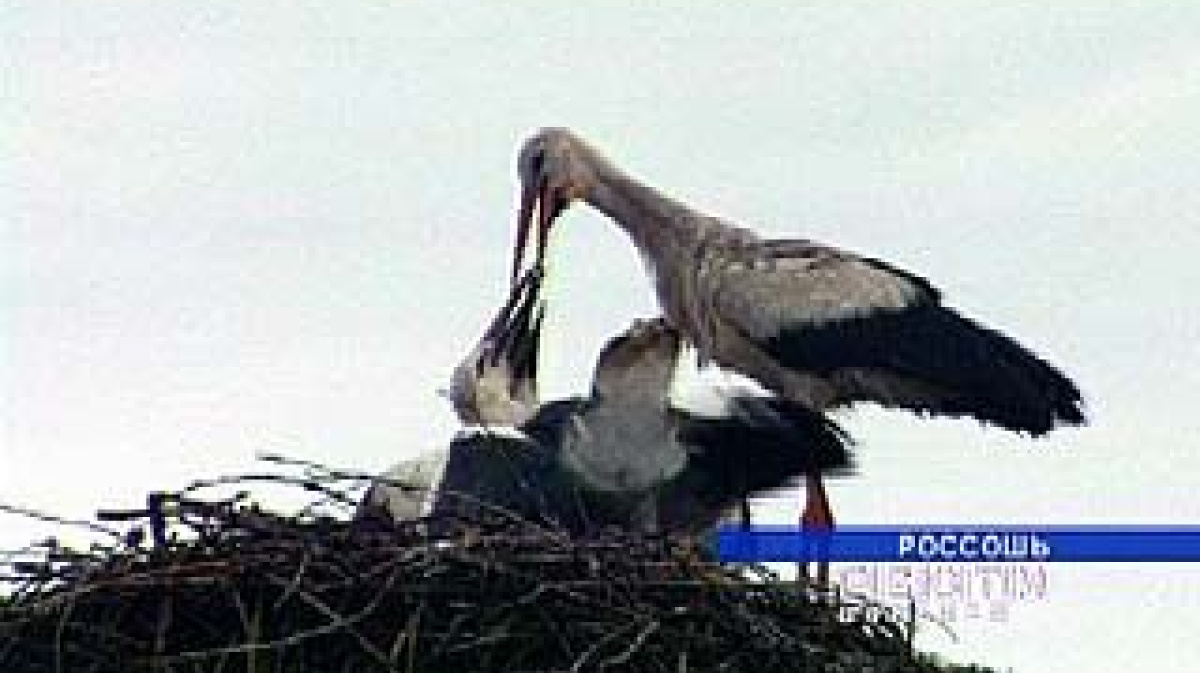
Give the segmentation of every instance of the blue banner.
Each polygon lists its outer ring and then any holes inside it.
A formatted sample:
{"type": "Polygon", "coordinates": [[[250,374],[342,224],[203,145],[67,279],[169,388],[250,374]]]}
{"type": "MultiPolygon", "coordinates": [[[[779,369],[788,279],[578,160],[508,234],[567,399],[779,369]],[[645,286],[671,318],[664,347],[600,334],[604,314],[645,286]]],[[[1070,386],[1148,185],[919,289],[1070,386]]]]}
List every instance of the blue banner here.
{"type": "Polygon", "coordinates": [[[815,561],[878,562],[1024,562],[1036,561],[1067,562],[1183,562],[1200,561],[1200,526],[1170,525],[1054,525],[997,525],[841,526],[830,532],[807,531],[795,526],[749,526],[726,525],[717,530],[717,544],[720,560],[732,562],[792,562],[815,561]]]}

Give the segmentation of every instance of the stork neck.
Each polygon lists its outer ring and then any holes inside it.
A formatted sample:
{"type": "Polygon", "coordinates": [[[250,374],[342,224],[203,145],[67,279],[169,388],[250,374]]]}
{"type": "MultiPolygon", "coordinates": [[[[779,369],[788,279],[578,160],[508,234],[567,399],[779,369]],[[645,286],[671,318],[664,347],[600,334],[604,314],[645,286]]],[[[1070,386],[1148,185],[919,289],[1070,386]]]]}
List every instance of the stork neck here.
{"type": "Polygon", "coordinates": [[[730,227],[715,218],[689,208],[621,170],[594,151],[584,149],[583,160],[590,174],[590,190],[586,199],[589,204],[609,217],[629,235],[641,253],[654,282],[660,305],[669,322],[693,342],[701,341],[702,360],[708,357],[703,337],[704,329],[695,302],[697,266],[707,239],[725,234],[730,227]]]}
{"type": "Polygon", "coordinates": [[[592,405],[587,413],[593,417],[616,418],[626,419],[629,424],[648,426],[666,423],[668,404],[664,391],[635,389],[627,386],[619,390],[613,391],[606,394],[593,388],[592,405]]]}
{"type": "Polygon", "coordinates": [[[616,222],[634,241],[638,248],[657,263],[682,250],[696,245],[702,236],[702,224],[707,218],[618,169],[602,158],[593,163],[596,181],[589,203],[616,222]]]}

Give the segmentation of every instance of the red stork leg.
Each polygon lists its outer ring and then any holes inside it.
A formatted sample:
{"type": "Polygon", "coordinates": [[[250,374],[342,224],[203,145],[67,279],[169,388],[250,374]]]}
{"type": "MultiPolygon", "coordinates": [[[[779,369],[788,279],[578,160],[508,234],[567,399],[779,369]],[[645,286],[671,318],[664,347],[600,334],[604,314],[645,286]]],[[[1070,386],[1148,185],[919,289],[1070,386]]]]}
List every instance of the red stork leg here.
{"type": "MultiPolygon", "coordinates": [[[[834,518],[820,473],[808,473],[805,479],[806,501],[800,520],[801,531],[830,532],[834,529],[834,518]]],[[[816,566],[816,581],[823,585],[828,585],[829,579],[829,562],[826,558],[815,562],[816,566]]],[[[812,578],[808,571],[809,563],[805,562],[800,564],[799,570],[805,577],[812,578]]]]}

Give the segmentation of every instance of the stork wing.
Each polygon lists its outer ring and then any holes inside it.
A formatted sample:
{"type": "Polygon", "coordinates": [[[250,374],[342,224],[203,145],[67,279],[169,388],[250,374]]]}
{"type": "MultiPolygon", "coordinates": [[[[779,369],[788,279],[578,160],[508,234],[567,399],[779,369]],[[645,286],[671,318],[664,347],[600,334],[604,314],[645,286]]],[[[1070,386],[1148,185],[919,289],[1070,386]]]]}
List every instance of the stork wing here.
{"type": "Polygon", "coordinates": [[[732,323],[740,332],[756,341],[768,340],[789,329],[813,328],[883,312],[893,312],[923,304],[936,304],[939,300],[939,294],[927,281],[882,262],[800,240],[759,240],[739,246],[733,256],[717,269],[700,279],[713,290],[700,293],[714,303],[708,311],[732,323]]]}
{"type": "Polygon", "coordinates": [[[879,261],[798,241],[758,241],[742,247],[741,259],[725,265],[722,273],[712,275],[709,312],[752,343],[776,363],[788,369],[821,377],[833,388],[832,404],[866,400],[938,415],[969,416],[1013,430],[1041,434],[1060,424],[1081,424],[1084,420],[1079,389],[1066,376],[1006,335],[980,325],[941,305],[938,292],[925,280],[879,261]]]}

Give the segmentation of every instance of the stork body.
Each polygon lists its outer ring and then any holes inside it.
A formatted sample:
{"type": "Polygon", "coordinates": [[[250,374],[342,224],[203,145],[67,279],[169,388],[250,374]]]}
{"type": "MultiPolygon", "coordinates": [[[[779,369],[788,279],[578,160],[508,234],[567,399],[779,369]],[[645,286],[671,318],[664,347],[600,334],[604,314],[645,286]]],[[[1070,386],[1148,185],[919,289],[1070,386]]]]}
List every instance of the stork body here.
{"type": "MultiPolygon", "coordinates": [[[[942,303],[940,292],[925,279],[882,261],[801,239],[765,239],[744,228],[689,208],[626,173],[566,129],[544,129],[526,141],[517,159],[521,193],[513,270],[518,272],[530,232],[537,221],[537,266],[541,267],[550,230],[560,213],[574,201],[585,201],[611,219],[630,237],[645,261],[664,316],[697,349],[701,363],[712,362],[754,379],[783,397],[816,411],[864,401],[939,416],[968,417],[1009,430],[1039,436],[1058,426],[1084,423],[1080,391],[1065,375],[1009,337],[966,318],[942,303]]],[[[808,475],[810,497],[802,520],[812,528],[832,527],[832,515],[818,474],[808,475]]]]}
{"type": "MultiPolygon", "coordinates": [[[[1007,336],[973,322],[942,303],[939,291],[923,278],[881,261],[805,240],[763,239],[749,230],[691,209],[626,174],[580,139],[565,129],[545,129],[525,142],[518,165],[523,191],[518,244],[522,250],[534,209],[540,211],[539,260],[553,219],[573,200],[585,201],[606,215],[628,234],[646,261],[664,315],[698,350],[701,362],[711,361],[750,377],[787,398],[821,410],[863,400],[943,416],[967,416],[1011,430],[1039,436],[1059,425],[1083,423],[1080,392],[1066,376],[1007,336]]],[[[520,267],[521,249],[517,250],[514,268],[520,267]]]]}
{"type": "Polygon", "coordinates": [[[369,520],[383,523],[416,519],[428,514],[431,501],[430,494],[441,478],[448,456],[445,448],[435,448],[413,458],[398,462],[373,481],[363,496],[354,514],[354,520],[369,520]]]}

